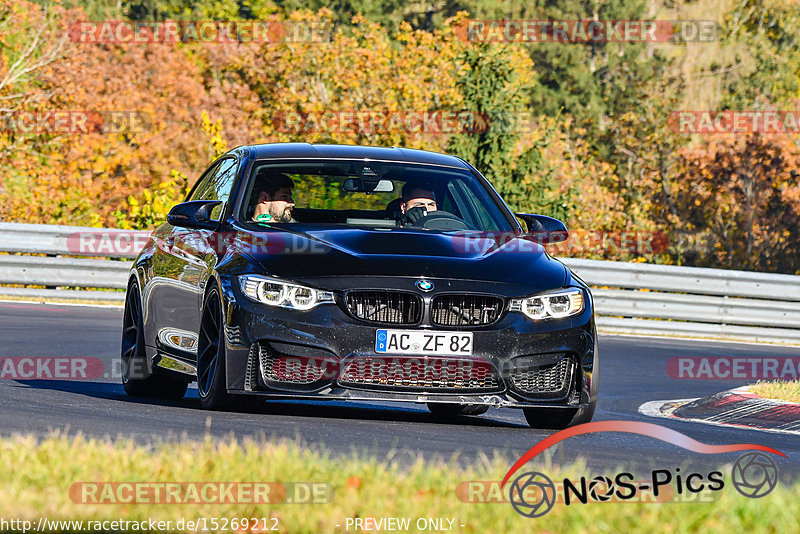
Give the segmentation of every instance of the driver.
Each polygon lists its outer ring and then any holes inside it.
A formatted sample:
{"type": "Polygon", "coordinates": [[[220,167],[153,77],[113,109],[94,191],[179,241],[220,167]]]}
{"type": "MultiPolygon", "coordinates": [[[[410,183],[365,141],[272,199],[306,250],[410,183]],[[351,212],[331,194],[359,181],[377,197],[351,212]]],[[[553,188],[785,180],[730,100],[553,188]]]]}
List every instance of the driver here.
{"type": "Polygon", "coordinates": [[[402,202],[400,205],[400,210],[404,216],[405,223],[411,225],[429,213],[437,211],[437,204],[435,195],[432,190],[421,187],[413,186],[407,183],[403,188],[402,193],[402,202]]]}
{"type": "Polygon", "coordinates": [[[267,222],[278,223],[297,222],[292,216],[292,211],[295,205],[292,198],[292,190],[294,183],[287,175],[280,173],[259,173],[256,178],[256,184],[253,191],[258,191],[258,197],[253,216],[253,220],[257,222],[267,222]]]}

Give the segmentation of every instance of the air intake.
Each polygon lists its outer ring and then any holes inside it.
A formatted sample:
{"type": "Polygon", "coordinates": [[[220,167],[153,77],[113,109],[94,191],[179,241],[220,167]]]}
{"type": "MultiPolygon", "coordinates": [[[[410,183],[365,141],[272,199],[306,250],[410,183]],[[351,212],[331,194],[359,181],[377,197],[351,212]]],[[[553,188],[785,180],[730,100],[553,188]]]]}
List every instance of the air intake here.
{"type": "Polygon", "coordinates": [[[423,305],[420,297],[412,293],[398,291],[376,290],[357,290],[347,292],[345,296],[345,302],[348,312],[358,319],[377,324],[416,324],[421,321],[423,305]]]}
{"type": "Polygon", "coordinates": [[[436,325],[445,326],[479,326],[492,324],[498,320],[503,310],[503,301],[500,297],[473,295],[438,295],[433,300],[430,312],[431,322],[436,325]]]}

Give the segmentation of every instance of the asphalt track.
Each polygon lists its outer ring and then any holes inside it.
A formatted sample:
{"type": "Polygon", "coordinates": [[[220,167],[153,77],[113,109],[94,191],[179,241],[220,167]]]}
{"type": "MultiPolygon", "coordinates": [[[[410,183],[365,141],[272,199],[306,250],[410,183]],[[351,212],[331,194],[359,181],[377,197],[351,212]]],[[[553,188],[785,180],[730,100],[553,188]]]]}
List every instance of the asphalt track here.
{"type": "MultiPolygon", "coordinates": [[[[42,437],[55,430],[98,437],[128,437],[144,444],[174,439],[202,439],[209,434],[215,436],[286,438],[313,449],[325,449],[336,455],[358,452],[397,459],[422,457],[428,460],[457,458],[461,462],[476,462],[484,455],[502,454],[511,462],[552,432],[529,429],[520,411],[509,409],[492,409],[483,416],[442,420],[430,415],[423,405],[307,402],[272,402],[250,412],[209,412],[201,410],[194,387],[181,402],[168,402],[128,398],[113,373],[119,352],[122,309],[10,302],[0,302],[0,358],[41,356],[96,357],[103,361],[106,376],[93,380],[0,380],[0,433],[5,436],[28,432],[42,437]]],[[[742,380],[679,380],[670,378],[665,371],[668,359],[677,356],[800,356],[800,348],[642,337],[604,336],[600,340],[600,402],[594,420],[631,420],[655,423],[678,431],[706,444],[754,443],[774,447],[788,456],[776,459],[783,480],[795,480],[800,472],[800,436],[780,434],[647,417],[637,410],[646,401],[700,397],[745,384],[742,380]]],[[[586,461],[590,473],[614,474],[620,468],[636,474],[656,469],[713,470],[735,461],[740,453],[698,454],[647,436],[617,433],[597,433],[569,438],[545,452],[554,464],[571,464],[580,457],[586,461]]]]}

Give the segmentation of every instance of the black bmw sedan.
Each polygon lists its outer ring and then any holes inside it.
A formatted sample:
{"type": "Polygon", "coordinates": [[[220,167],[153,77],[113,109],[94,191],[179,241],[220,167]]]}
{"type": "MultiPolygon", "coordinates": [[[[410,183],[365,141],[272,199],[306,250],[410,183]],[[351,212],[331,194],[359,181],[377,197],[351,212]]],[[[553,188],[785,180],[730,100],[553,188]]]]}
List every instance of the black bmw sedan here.
{"type": "Polygon", "coordinates": [[[121,352],[124,388],[129,395],[180,398],[195,380],[202,407],[217,410],[270,399],[359,400],[425,403],[437,416],[478,415],[492,407],[521,408],[532,427],[561,428],[591,420],[597,401],[598,347],[590,289],[564,265],[547,254],[545,244],[565,240],[568,231],[560,221],[540,215],[514,214],[487,180],[469,163],[456,157],[409,149],[286,143],[239,147],[218,158],[201,176],[185,200],[170,211],[167,222],[156,229],[133,265],[127,289],[121,352]]]}

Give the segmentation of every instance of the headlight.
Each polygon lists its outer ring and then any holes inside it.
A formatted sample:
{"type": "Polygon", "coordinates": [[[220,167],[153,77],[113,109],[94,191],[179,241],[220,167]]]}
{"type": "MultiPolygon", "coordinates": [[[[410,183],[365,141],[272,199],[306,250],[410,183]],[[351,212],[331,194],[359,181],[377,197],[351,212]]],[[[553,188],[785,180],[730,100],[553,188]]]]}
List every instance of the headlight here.
{"type": "Polygon", "coordinates": [[[575,288],[518,299],[511,300],[510,306],[509,310],[523,313],[532,319],[537,320],[549,318],[561,318],[576,315],[582,312],[584,308],[583,290],[575,288]]]}
{"type": "Polygon", "coordinates": [[[304,311],[309,310],[320,304],[333,303],[334,297],[332,292],[319,290],[257,275],[239,276],[240,286],[243,292],[248,298],[267,305],[304,311]]]}

